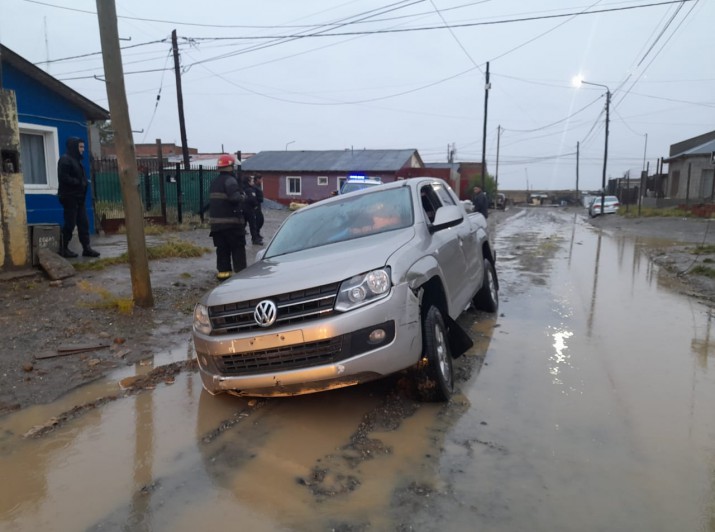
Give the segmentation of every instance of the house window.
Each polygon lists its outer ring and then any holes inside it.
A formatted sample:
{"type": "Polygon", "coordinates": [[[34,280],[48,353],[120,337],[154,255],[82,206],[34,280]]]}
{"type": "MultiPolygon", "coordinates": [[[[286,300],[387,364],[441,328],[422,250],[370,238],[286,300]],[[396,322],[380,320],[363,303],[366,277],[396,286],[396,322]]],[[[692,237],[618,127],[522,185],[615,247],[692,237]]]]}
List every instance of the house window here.
{"type": "Polygon", "coordinates": [[[338,177],[337,184],[337,191],[340,191],[347,178],[343,177],[338,177]]]}
{"type": "Polygon", "coordinates": [[[288,195],[301,195],[302,191],[301,190],[301,178],[299,177],[288,176],[286,179],[286,190],[288,195]]]}
{"type": "Polygon", "coordinates": [[[57,172],[57,161],[59,157],[57,134],[57,128],[34,125],[20,123],[20,159],[26,193],[55,193],[58,187],[57,172]]]}
{"type": "Polygon", "coordinates": [[[326,176],[318,176],[317,179],[317,185],[322,186],[327,186],[328,184],[328,177],[326,176]]]}

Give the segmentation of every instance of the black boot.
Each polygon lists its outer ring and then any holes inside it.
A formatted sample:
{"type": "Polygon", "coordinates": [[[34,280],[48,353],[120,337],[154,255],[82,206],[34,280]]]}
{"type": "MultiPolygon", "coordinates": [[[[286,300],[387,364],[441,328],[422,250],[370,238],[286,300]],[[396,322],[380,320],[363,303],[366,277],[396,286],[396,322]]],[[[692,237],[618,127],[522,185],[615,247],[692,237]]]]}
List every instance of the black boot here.
{"type": "Polygon", "coordinates": [[[59,254],[61,256],[67,258],[74,258],[78,257],[78,254],[69,249],[69,247],[65,245],[60,249],[59,254]]]}
{"type": "Polygon", "coordinates": [[[99,257],[100,253],[92,249],[92,248],[88,246],[83,249],[83,251],[82,255],[85,257],[99,257]]]}

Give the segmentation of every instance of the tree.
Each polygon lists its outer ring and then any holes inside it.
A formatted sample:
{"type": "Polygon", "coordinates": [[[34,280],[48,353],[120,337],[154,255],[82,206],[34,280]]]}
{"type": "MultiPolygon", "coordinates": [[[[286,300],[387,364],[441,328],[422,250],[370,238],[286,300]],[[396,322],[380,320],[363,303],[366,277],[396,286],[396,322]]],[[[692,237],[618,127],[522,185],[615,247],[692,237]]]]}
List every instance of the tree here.
{"type": "MultiPolygon", "coordinates": [[[[487,172],[485,179],[485,186],[484,191],[490,199],[495,198],[497,190],[496,183],[494,177],[487,172]]],[[[482,180],[480,175],[474,178],[470,184],[470,189],[471,191],[475,185],[481,187],[482,180]]]]}
{"type": "Polygon", "coordinates": [[[100,144],[104,146],[108,145],[112,145],[114,142],[114,130],[112,126],[111,120],[106,120],[103,122],[98,124],[98,127],[100,139],[100,144]]]}

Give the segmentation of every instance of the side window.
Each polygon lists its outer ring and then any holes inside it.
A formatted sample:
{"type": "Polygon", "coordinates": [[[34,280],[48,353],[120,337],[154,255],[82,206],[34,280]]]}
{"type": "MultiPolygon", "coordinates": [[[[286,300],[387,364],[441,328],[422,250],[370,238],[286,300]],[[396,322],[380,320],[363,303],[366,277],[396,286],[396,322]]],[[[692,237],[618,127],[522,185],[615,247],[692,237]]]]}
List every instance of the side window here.
{"type": "Polygon", "coordinates": [[[434,184],[433,187],[440,200],[443,205],[456,205],[456,204],[446,187],[440,184],[434,184]]]}
{"type": "Polygon", "coordinates": [[[422,206],[426,216],[431,224],[434,220],[436,211],[442,204],[434,190],[431,186],[425,184],[420,191],[422,206]]]}
{"type": "Polygon", "coordinates": [[[20,160],[25,186],[25,193],[44,193],[56,191],[58,185],[57,176],[57,161],[59,157],[57,134],[57,129],[53,127],[26,124],[22,123],[18,125],[20,130],[20,160]]]}
{"type": "Polygon", "coordinates": [[[286,191],[288,195],[301,195],[302,191],[301,186],[301,178],[297,177],[287,176],[286,179],[286,191]]]}

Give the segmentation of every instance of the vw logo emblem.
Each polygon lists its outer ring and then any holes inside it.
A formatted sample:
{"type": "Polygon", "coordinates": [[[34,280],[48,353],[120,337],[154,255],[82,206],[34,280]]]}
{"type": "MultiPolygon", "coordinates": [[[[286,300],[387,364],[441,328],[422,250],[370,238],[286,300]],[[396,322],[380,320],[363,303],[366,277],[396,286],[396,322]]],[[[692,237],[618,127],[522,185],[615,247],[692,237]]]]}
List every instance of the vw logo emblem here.
{"type": "Polygon", "coordinates": [[[257,324],[262,327],[269,327],[275,323],[277,315],[277,308],[274,302],[270,300],[264,300],[259,302],[254,311],[254,319],[257,324]]]}

